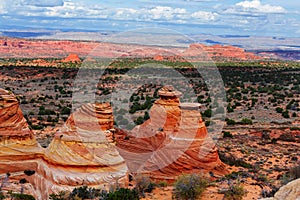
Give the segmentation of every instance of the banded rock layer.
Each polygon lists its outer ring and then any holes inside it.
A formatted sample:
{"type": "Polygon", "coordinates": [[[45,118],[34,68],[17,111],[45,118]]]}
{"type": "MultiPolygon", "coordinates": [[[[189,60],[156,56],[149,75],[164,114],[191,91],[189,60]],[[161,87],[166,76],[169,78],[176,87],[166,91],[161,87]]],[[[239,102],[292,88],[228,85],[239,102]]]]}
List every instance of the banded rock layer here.
{"type": "Polygon", "coordinates": [[[113,128],[113,121],[112,110],[109,104],[88,104],[79,109],[71,115],[60,132],[56,133],[55,138],[47,149],[42,149],[35,139],[21,111],[16,97],[9,92],[1,89],[0,92],[0,159],[0,175],[3,176],[9,172],[12,178],[19,179],[26,178],[31,185],[30,193],[40,200],[48,199],[49,194],[58,192],[64,190],[70,190],[81,185],[86,185],[96,187],[107,187],[118,180],[120,184],[126,182],[126,174],[128,170],[123,159],[119,154],[112,142],[112,133],[109,129],[113,128]],[[23,170],[33,170],[36,172],[31,176],[26,176],[23,170]]]}
{"type": "Polygon", "coordinates": [[[152,179],[174,181],[177,177],[183,173],[187,173],[212,172],[216,175],[222,175],[228,173],[225,165],[220,160],[214,143],[209,136],[206,128],[199,111],[199,104],[189,103],[180,103],[179,99],[180,93],[169,87],[165,87],[159,91],[160,99],[155,102],[150,112],[150,119],[143,124],[134,128],[129,134],[122,131],[117,132],[116,136],[118,149],[120,153],[124,158],[131,173],[142,173],[149,174],[152,179]]]}

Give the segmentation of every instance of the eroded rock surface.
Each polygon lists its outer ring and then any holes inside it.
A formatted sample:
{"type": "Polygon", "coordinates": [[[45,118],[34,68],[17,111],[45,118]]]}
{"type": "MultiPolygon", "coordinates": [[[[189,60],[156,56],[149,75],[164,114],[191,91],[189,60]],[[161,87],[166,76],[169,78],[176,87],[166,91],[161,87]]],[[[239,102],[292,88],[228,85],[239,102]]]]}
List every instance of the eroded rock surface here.
{"type": "Polygon", "coordinates": [[[158,92],[160,99],[155,102],[150,113],[150,119],[143,124],[134,128],[130,134],[120,130],[115,130],[113,126],[114,120],[110,103],[92,104],[86,104],[71,114],[65,124],[55,135],[53,140],[47,149],[41,148],[35,139],[21,111],[16,97],[8,91],[0,90],[0,139],[0,174],[3,178],[8,171],[15,180],[26,178],[30,184],[28,191],[38,199],[42,200],[47,199],[49,194],[65,190],[70,190],[81,185],[85,185],[93,187],[107,187],[117,182],[122,186],[127,184],[127,174],[135,172],[149,174],[153,180],[166,180],[170,182],[174,181],[179,174],[186,173],[213,172],[216,176],[227,173],[226,167],[219,159],[216,147],[208,135],[205,125],[199,112],[199,104],[181,103],[179,99],[180,94],[171,87],[165,87],[158,92]],[[32,170],[36,172],[31,176],[26,176],[23,170],[32,170]]]}
{"type": "Polygon", "coordinates": [[[62,129],[56,134],[54,139],[47,149],[42,149],[35,139],[21,111],[16,97],[8,91],[0,89],[0,94],[0,153],[0,176],[5,177],[7,172],[11,174],[11,178],[19,180],[25,177],[31,185],[29,192],[40,200],[48,199],[48,195],[52,193],[56,193],[63,190],[70,190],[81,185],[86,185],[96,187],[108,187],[118,181],[119,184],[125,184],[126,180],[127,167],[123,159],[119,154],[115,147],[112,138],[113,119],[111,106],[108,104],[87,104],[75,112],[71,115],[62,129]],[[35,173],[31,176],[25,176],[24,170],[33,170],[35,173]]]}
{"type": "Polygon", "coordinates": [[[117,144],[120,153],[124,158],[131,173],[137,173],[135,172],[149,174],[151,178],[158,180],[167,180],[171,182],[183,173],[212,172],[217,175],[221,175],[228,172],[225,166],[221,161],[218,156],[217,150],[213,142],[208,135],[207,130],[199,112],[199,104],[187,103],[180,103],[179,99],[180,93],[176,91],[171,87],[165,87],[159,91],[160,99],[155,102],[150,112],[150,119],[143,124],[134,128],[131,133],[127,133],[120,131],[116,134],[117,144]]]}

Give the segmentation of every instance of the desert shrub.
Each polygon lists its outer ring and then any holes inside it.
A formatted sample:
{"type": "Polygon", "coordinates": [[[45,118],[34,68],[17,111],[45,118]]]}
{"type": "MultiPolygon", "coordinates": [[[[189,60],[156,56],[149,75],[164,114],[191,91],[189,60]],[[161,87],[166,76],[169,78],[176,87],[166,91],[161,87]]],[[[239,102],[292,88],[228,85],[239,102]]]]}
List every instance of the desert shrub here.
{"type": "Polygon", "coordinates": [[[71,113],[71,109],[68,107],[64,106],[63,108],[62,106],[61,113],[63,115],[69,115],[71,113]]]}
{"type": "Polygon", "coordinates": [[[206,109],[208,110],[205,110],[202,116],[205,117],[210,118],[212,115],[212,110],[210,109],[206,109]]]}
{"type": "Polygon", "coordinates": [[[15,193],[11,194],[12,199],[17,200],[35,200],[35,199],[32,195],[24,194],[15,193]]]}
{"type": "Polygon", "coordinates": [[[300,163],[299,165],[294,167],[289,170],[289,173],[292,180],[294,180],[300,178],[300,163]]]}
{"type": "Polygon", "coordinates": [[[288,110],[284,110],[286,111],[282,112],[282,116],[285,118],[290,118],[288,110]]]}
{"type": "Polygon", "coordinates": [[[246,162],[241,159],[235,158],[232,154],[226,155],[225,153],[219,152],[219,156],[222,162],[223,162],[231,166],[234,166],[232,165],[239,167],[239,166],[250,169],[250,168],[254,167],[252,165],[246,162]]]}
{"type": "Polygon", "coordinates": [[[245,171],[241,171],[235,172],[235,171],[229,174],[224,175],[226,176],[220,178],[219,181],[230,180],[236,180],[240,178],[240,177],[245,178],[251,177],[250,173],[245,171]]]}
{"type": "Polygon", "coordinates": [[[295,138],[293,134],[289,133],[284,133],[280,135],[279,138],[280,140],[290,142],[295,142],[295,138]]]}
{"type": "Polygon", "coordinates": [[[282,185],[284,185],[291,181],[296,180],[294,179],[299,179],[300,177],[300,164],[299,164],[295,166],[291,168],[290,168],[288,172],[282,175],[282,177],[280,179],[282,185]]]}
{"type": "Polygon", "coordinates": [[[298,130],[299,132],[300,128],[298,127],[290,127],[291,132],[292,131],[294,131],[298,130]]]}
{"type": "Polygon", "coordinates": [[[135,188],[139,195],[143,197],[145,196],[144,193],[147,192],[151,192],[154,188],[155,187],[153,183],[151,183],[151,181],[149,177],[144,175],[142,175],[138,174],[140,175],[135,176],[135,180],[136,184],[135,188]]]}
{"type": "Polygon", "coordinates": [[[277,107],[276,108],[276,112],[278,113],[282,113],[283,112],[283,108],[277,107]]]}
{"type": "Polygon", "coordinates": [[[224,131],[223,134],[223,138],[232,138],[233,136],[230,132],[226,131],[224,131]]]}
{"type": "Polygon", "coordinates": [[[57,194],[50,194],[49,197],[50,200],[64,200],[69,199],[69,193],[68,195],[66,191],[62,191],[57,194]]]}
{"type": "Polygon", "coordinates": [[[242,200],[243,196],[248,192],[238,183],[234,185],[233,184],[229,185],[229,188],[228,189],[224,191],[224,198],[228,200],[242,200]]]}
{"type": "Polygon", "coordinates": [[[231,119],[229,119],[226,121],[227,125],[235,125],[236,124],[235,120],[231,119]]]}
{"type": "Polygon", "coordinates": [[[176,199],[182,199],[186,200],[190,199],[193,200],[200,196],[203,191],[204,191],[208,184],[208,182],[205,178],[195,174],[191,174],[189,175],[184,175],[180,176],[174,184],[174,195],[176,199]]]}
{"type": "Polygon", "coordinates": [[[36,130],[40,130],[44,129],[44,126],[42,125],[37,124],[39,125],[31,125],[31,129],[36,130]]]}
{"type": "Polygon", "coordinates": [[[121,188],[113,192],[108,193],[107,196],[100,198],[100,200],[131,200],[139,200],[139,196],[137,191],[135,190],[131,190],[127,188],[121,188]]]}
{"type": "Polygon", "coordinates": [[[240,124],[245,125],[252,125],[253,124],[252,120],[247,118],[243,118],[240,123],[240,124]]]}
{"type": "Polygon", "coordinates": [[[87,199],[92,199],[98,196],[99,196],[100,192],[100,190],[96,190],[95,188],[89,188],[86,186],[81,186],[83,187],[76,188],[71,192],[70,197],[72,199],[76,198],[87,199]]]}
{"type": "Polygon", "coordinates": [[[163,187],[167,187],[168,185],[169,184],[165,181],[162,181],[158,183],[158,186],[163,187]]]}
{"type": "Polygon", "coordinates": [[[261,193],[261,195],[263,198],[274,197],[275,194],[278,190],[278,188],[274,187],[273,186],[271,190],[265,190],[263,189],[261,193]]]}

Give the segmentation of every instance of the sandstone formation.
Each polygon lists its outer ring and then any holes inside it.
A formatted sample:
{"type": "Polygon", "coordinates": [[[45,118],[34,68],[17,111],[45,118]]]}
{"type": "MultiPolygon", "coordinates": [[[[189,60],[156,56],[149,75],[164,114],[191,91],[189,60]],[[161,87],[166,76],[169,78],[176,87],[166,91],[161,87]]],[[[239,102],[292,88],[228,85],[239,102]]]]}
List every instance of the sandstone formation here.
{"type": "Polygon", "coordinates": [[[257,60],[261,59],[261,57],[249,52],[245,52],[245,50],[241,48],[232,46],[223,46],[219,44],[211,46],[207,46],[202,44],[191,44],[189,48],[182,54],[182,56],[187,57],[191,57],[196,56],[202,53],[203,56],[215,60],[221,60],[225,61],[232,60],[257,60]]]}
{"type": "MultiPolygon", "coordinates": [[[[209,46],[201,44],[191,44],[188,48],[170,47],[164,48],[152,46],[145,46],[129,44],[119,44],[113,43],[93,42],[71,41],[31,40],[14,38],[0,37],[0,52],[3,58],[64,58],[63,62],[80,62],[79,57],[83,58],[88,57],[88,58],[99,57],[109,58],[128,57],[150,57],[156,60],[161,60],[166,59],[171,60],[175,57],[181,58],[185,58],[185,60],[192,61],[207,60],[211,59],[219,61],[232,60],[260,60],[260,57],[250,52],[245,52],[245,50],[238,47],[217,45],[209,46]]],[[[54,61],[53,65],[56,65],[54,61]]]]}
{"type": "Polygon", "coordinates": [[[58,192],[64,190],[70,190],[81,185],[85,185],[97,187],[108,187],[116,182],[125,184],[126,178],[127,168],[124,161],[117,151],[113,142],[112,134],[113,122],[112,110],[109,104],[87,104],[72,114],[61,131],[57,133],[54,139],[47,149],[43,149],[36,141],[21,111],[16,97],[9,92],[1,89],[0,94],[0,176],[5,177],[8,172],[11,174],[11,178],[18,181],[22,178],[26,178],[30,185],[28,193],[30,193],[40,200],[48,199],[49,194],[58,192]],[[31,176],[26,176],[23,170],[33,170],[35,173],[31,176]]]}
{"type": "Polygon", "coordinates": [[[186,173],[213,172],[216,176],[227,173],[225,166],[219,159],[215,146],[208,134],[199,112],[199,104],[180,103],[179,98],[181,94],[170,87],[165,87],[159,91],[160,99],[156,101],[151,110],[150,119],[143,124],[134,128],[130,134],[120,130],[115,130],[113,126],[114,121],[111,107],[109,103],[95,104],[86,104],[72,114],[61,129],[55,135],[53,140],[47,149],[43,149],[36,141],[21,111],[16,97],[8,91],[0,90],[0,176],[4,177],[9,172],[15,181],[25,177],[29,183],[27,192],[33,195],[40,200],[48,199],[49,194],[65,190],[70,190],[81,185],[86,185],[94,187],[107,187],[117,182],[122,185],[127,185],[128,173],[148,173],[153,180],[166,180],[170,182],[174,181],[179,174],[186,173]],[[26,176],[23,170],[32,170],[36,172],[31,176],[26,176]]]}
{"type": "Polygon", "coordinates": [[[150,119],[143,124],[134,128],[130,133],[120,131],[115,134],[119,151],[124,158],[131,173],[142,173],[149,174],[152,179],[159,180],[166,180],[170,182],[174,181],[177,177],[183,173],[187,173],[212,172],[216,175],[222,175],[228,172],[225,166],[221,161],[218,156],[217,150],[213,142],[208,135],[207,130],[199,112],[199,104],[189,103],[180,103],[179,99],[180,93],[176,91],[171,87],[165,87],[159,91],[160,99],[155,102],[150,112],[150,119]]]}
{"type": "MultiPolygon", "coordinates": [[[[24,117],[20,108],[19,107],[19,103],[16,97],[11,92],[1,89],[0,90],[0,111],[1,109],[0,116],[0,147],[1,145],[0,151],[1,163],[5,159],[6,161],[10,160],[14,161],[18,156],[18,159],[26,159],[33,155],[37,153],[41,153],[39,149],[41,148],[35,139],[24,117]]],[[[0,164],[0,168],[2,167],[0,164]]]]}
{"type": "Polygon", "coordinates": [[[49,162],[58,165],[68,168],[71,165],[70,172],[72,172],[72,167],[78,172],[82,172],[84,176],[91,173],[88,178],[82,177],[81,180],[77,174],[71,175],[75,181],[65,181],[65,184],[77,186],[79,181],[80,182],[84,181],[85,184],[92,185],[107,185],[125,177],[127,170],[125,162],[118,152],[113,143],[112,130],[113,132],[113,122],[112,109],[109,103],[102,104],[89,104],[85,105],[70,116],[65,125],[56,135],[46,151],[46,156],[49,162]]]}
{"type": "Polygon", "coordinates": [[[62,62],[66,62],[77,63],[81,63],[81,60],[77,54],[69,54],[66,58],[62,60],[62,62]]]}

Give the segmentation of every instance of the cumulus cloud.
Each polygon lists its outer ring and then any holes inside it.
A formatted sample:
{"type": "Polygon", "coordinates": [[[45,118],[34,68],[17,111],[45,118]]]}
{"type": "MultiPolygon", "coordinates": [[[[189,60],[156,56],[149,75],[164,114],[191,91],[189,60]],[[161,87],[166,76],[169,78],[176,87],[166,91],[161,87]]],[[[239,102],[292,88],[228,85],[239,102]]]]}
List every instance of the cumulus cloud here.
{"type": "Polygon", "coordinates": [[[268,4],[263,4],[259,1],[261,0],[253,0],[251,1],[243,1],[236,4],[235,5],[233,8],[229,9],[229,11],[236,12],[257,13],[286,13],[286,11],[283,7],[279,6],[275,6],[268,4]]]}
{"type": "Polygon", "coordinates": [[[205,21],[212,21],[216,20],[216,19],[218,15],[218,14],[210,12],[203,11],[200,11],[192,13],[191,17],[192,16],[194,18],[199,19],[205,21]]]}
{"type": "Polygon", "coordinates": [[[165,6],[158,6],[149,10],[148,13],[150,15],[149,17],[153,19],[165,19],[170,20],[174,18],[174,17],[181,18],[186,14],[186,10],[181,8],[173,8],[165,6]]]}

